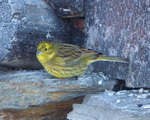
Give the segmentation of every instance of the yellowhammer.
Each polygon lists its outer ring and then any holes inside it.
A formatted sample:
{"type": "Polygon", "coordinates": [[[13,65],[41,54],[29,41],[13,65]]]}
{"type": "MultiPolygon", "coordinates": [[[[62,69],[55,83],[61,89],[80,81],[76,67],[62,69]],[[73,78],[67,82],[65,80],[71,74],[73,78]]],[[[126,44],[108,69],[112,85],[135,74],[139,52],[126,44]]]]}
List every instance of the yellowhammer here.
{"type": "Polygon", "coordinates": [[[39,45],[37,47],[37,51],[36,55],[38,59],[46,70],[47,70],[47,72],[56,77],[63,78],[69,77],[76,76],[83,74],[86,70],[87,66],[91,63],[98,61],[109,61],[122,62],[126,63],[127,62],[124,58],[114,57],[108,57],[100,53],[98,53],[92,50],[90,50],[83,48],[79,48],[78,46],[69,44],[57,43],[47,42],[46,41],[39,43],[39,45]]]}

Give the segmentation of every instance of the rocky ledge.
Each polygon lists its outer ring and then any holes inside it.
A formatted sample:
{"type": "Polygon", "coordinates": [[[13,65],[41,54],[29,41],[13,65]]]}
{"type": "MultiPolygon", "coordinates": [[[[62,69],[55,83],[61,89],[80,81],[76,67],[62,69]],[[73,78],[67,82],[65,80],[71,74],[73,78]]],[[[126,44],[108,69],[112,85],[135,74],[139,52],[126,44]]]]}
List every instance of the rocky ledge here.
{"type": "Polygon", "coordinates": [[[68,114],[68,119],[71,120],[149,120],[150,118],[150,91],[148,90],[138,89],[140,90],[132,90],[128,91],[126,90],[117,92],[109,91],[98,94],[91,95],[87,95],[85,98],[83,103],[81,104],[74,104],[73,107],[73,111],[68,114]]]}
{"type": "Polygon", "coordinates": [[[77,78],[60,79],[56,78],[53,77],[46,72],[42,70],[29,71],[23,70],[15,70],[11,71],[2,69],[0,72],[0,119],[5,120],[9,119],[13,119],[15,120],[32,118],[36,120],[39,119],[39,120],[43,120],[44,118],[48,118],[54,120],[62,120],[66,119],[66,114],[72,110],[72,104],[75,103],[81,103],[82,101],[83,96],[88,93],[94,93],[101,92],[106,90],[110,90],[117,84],[116,80],[111,80],[104,76],[103,74],[97,73],[88,74],[80,76],[77,78]]]}

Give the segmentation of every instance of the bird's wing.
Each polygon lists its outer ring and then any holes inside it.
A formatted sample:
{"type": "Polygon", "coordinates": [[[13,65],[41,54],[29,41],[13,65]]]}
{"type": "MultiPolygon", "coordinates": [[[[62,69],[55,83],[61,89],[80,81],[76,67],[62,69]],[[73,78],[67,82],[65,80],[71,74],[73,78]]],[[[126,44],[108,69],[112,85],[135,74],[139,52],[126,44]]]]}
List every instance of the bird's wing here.
{"type": "Polygon", "coordinates": [[[58,49],[59,54],[58,52],[59,57],[63,58],[67,66],[72,65],[78,64],[78,60],[83,59],[83,58],[86,59],[94,54],[97,54],[95,51],[86,49],[87,48],[79,48],[78,46],[69,44],[59,44],[58,49]]]}
{"type": "Polygon", "coordinates": [[[77,60],[82,56],[83,52],[80,51],[78,46],[69,44],[59,44],[58,51],[59,58],[60,57],[64,59],[66,63],[69,63],[77,60]]]}

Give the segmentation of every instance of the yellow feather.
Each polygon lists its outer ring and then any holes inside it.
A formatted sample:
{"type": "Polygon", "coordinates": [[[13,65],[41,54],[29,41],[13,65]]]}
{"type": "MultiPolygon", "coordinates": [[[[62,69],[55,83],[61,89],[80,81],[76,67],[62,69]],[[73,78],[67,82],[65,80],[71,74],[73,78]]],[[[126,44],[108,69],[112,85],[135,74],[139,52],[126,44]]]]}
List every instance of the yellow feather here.
{"type": "Polygon", "coordinates": [[[92,63],[98,61],[110,61],[127,63],[127,60],[123,58],[117,57],[111,57],[105,56],[92,50],[90,50],[83,48],[79,48],[78,46],[69,44],[58,43],[46,42],[45,41],[40,43],[39,44],[37,47],[37,53],[36,55],[38,59],[46,70],[47,70],[47,72],[56,77],[63,78],[77,76],[83,74],[86,70],[87,66],[92,63]]]}

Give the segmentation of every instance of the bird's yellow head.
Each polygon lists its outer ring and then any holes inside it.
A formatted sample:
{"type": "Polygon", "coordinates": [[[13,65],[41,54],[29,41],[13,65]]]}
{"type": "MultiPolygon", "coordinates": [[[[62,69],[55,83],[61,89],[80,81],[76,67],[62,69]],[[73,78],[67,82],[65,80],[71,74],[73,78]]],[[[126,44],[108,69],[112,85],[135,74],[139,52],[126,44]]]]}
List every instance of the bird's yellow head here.
{"type": "Polygon", "coordinates": [[[54,47],[53,43],[44,41],[40,43],[39,43],[37,47],[37,50],[36,55],[38,59],[41,63],[44,63],[48,61],[53,58],[55,54],[54,47]]]}

